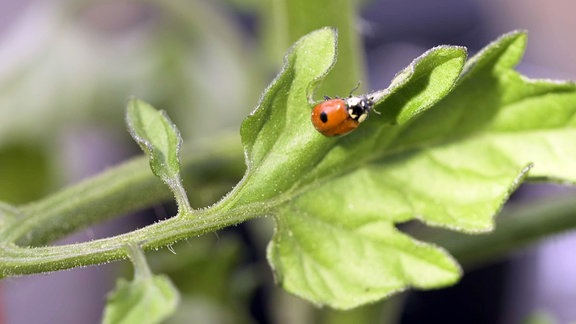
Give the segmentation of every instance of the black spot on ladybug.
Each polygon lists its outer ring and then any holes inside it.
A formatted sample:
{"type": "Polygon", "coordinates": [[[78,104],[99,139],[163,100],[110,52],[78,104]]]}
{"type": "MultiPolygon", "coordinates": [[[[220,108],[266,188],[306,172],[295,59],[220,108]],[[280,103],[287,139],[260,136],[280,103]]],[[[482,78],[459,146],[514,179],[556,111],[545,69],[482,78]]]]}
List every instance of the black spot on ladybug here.
{"type": "Polygon", "coordinates": [[[320,120],[324,123],[326,123],[328,121],[328,117],[326,113],[327,112],[321,112],[320,116],[320,120]]]}

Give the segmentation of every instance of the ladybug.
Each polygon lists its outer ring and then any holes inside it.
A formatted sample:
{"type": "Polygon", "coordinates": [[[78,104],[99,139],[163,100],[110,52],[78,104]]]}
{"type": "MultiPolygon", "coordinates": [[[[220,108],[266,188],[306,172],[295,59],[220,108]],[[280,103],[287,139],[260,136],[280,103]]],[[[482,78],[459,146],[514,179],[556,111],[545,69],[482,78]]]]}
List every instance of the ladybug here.
{"type": "Polygon", "coordinates": [[[312,123],[317,130],[322,134],[329,137],[347,134],[357,128],[360,123],[366,120],[374,105],[373,98],[366,96],[351,96],[347,98],[332,98],[325,96],[325,101],[318,104],[312,109],[311,119],[312,123]]]}

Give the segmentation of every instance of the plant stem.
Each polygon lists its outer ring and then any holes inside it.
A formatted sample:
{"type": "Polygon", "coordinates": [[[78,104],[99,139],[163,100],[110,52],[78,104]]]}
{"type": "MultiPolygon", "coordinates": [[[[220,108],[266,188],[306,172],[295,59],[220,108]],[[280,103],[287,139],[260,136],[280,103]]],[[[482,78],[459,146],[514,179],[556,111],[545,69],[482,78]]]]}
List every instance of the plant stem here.
{"type": "MultiPolygon", "coordinates": [[[[139,157],[106,171],[101,174],[33,203],[20,207],[19,212],[21,216],[16,220],[5,225],[0,230],[0,236],[4,242],[15,242],[20,245],[43,245],[60,238],[79,229],[125,213],[136,211],[171,199],[172,195],[168,187],[151,173],[147,158],[139,157]]],[[[237,136],[227,135],[212,139],[205,145],[196,143],[186,147],[182,152],[183,173],[184,179],[190,179],[193,186],[200,187],[204,174],[217,167],[220,175],[228,180],[233,176],[239,178],[243,170],[242,166],[243,154],[237,136]]],[[[209,181],[218,181],[212,177],[209,181]]]]}
{"type": "Polygon", "coordinates": [[[133,265],[134,269],[134,279],[141,279],[145,280],[151,278],[152,274],[147,262],[143,251],[136,243],[130,243],[124,246],[126,250],[129,258],[133,265]]]}
{"type": "Polygon", "coordinates": [[[53,271],[88,265],[103,263],[126,258],[128,252],[126,248],[126,244],[137,244],[142,248],[147,250],[159,248],[189,237],[197,236],[244,221],[267,212],[269,205],[264,206],[260,203],[229,209],[223,208],[218,205],[195,213],[196,217],[174,217],[122,235],[87,242],[65,245],[38,247],[21,247],[11,243],[0,244],[0,270],[1,276],[18,275],[53,271]]]}

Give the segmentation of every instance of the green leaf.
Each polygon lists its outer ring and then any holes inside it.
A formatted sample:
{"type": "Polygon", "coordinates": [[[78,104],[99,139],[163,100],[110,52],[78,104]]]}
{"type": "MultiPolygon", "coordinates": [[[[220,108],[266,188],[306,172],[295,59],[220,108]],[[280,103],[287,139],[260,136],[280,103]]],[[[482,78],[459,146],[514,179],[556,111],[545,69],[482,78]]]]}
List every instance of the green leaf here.
{"type": "MultiPolygon", "coordinates": [[[[490,45],[467,64],[466,72],[455,89],[437,105],[404,129],[392,145],[404,148],[403,158],[397,159],[381,172],[382,178],[395,183],[397,188],[405,188],[414,193],[402,197],[410,205],[422,205],[414,210],[416,215],[427,215],[421,218],[425,223],[474,232],[492,230],[493,216],[524,177],[558,179],[571,182],[576,182],[576,170],[573,166],[576,158],[576,149],[573,144],[576,135],[574,115],[576,111],[576,86],[572,83],[553,82],[527,79],[512,69],[520,59],[525,47],[526,37],[525,33],[515,32],[506,35],[490,45]],[[427,175],[415,179],[414,174],[427,175]]],[[[383,203],[392,203],[387,198],[383,203]]]]}
{"type": "Polygon", "coordinates": [[[244,179],[237,189],[238,195],[231,196],[229,201],[235,200],[237,204],[244,204],[256,201],[262,201],[286,191],[298,181],[304,170],[313,167],[319,158],[310,158],[322,156],[326,148],[315,143],[324,139],[319,137],[310,122],[310,101],[309,92],[328,71],[333,64],[336,52],[336,36],[334,30],[325,28],[308,35],[296,43],[285,59],[285,64],[281,72],[267,89],[261,99],[257,109],[243,122],[241,128],[242,142],[245,148],[248,169],[244,179]],[[239,190],[245,186],[247,190],[239,190]]]}
{"type": "Polygon", "coordinates": [[[289,291],[317,303],[345,309],[374,301],[409,287],[434,288],[456,283],[461,273],[460,267],[446,251],[437,246],[416,240],[398,230],[396,224],[418,219],[427,224],[469,232],[482,232],[492,229],[493,218],[509,195],[525,177],[576,180],[576,146],[572,145],[575,136],[576,88],[572,83],[527,80],[513,70],[524,50],[526,37],[521,31],[507,34],[488,46],[464,65],[465,51],[460,47],[442,46],[428,51],[397,75],[389,88],[373,94],[379,114],[374,114],[355,131],[343,137],[327,138],[315,131],[310,122],[310,94],[320,79],[324,77],[335,59],[335,38],[331,29],[321,29],[301,39],[288,54],[284,68],[264,94],[258,107],[243,123],[241,131],[249,168],[243,180],[222,203],[229,208],[256,204],[262,214],[274,215],[277,222],[276,232],[268,248],[268,257],[279,283],[289,291]]]}
{"type": "Polygon", "coordinates": [[[179,300],[179,296],[178,292],[168,277],[161,275],[153,275],[150,271],[144,255],[141,249],[135,245],[129,245],[127,248],[131,260],[134,266],[135,272],[133,281],[129,282],[123,279],[118,280],[116,289],[108,296],[108,300],[103,319],[103,323],[109,324],[123,323],[121,324],[137,323],[150,324],[159,323],[165,319],[174,312],[179,300]]]}
{"type": "Polygon", "coordinates": [[[159,323],[173,313],[176,308],[178,300],[178,292],[167,276],[156,275],[146,279],[138,278],[131,282],[121,279],[118,280],[116,289],[108,296],[108,302],[104,316],[103,323],[147,323],[159,323]]]}
{"type": "Polygon", "coordinates": [[[392,80],[391,85],[385,92],[386,96],[384,101],[378,106],[383,107],[381,118],[388,120],[392,123],[404,123],[429,108],[451,90],[455,79],[462,68],[466,54],[466,49],[462,47],[448,46],[439,46],[431,49],[415,60],[392,80]]]}
{"type": "Polygon", "coordinates": [[[286,63],[283,70],[266,90],[257,109],[243,123],[241,129],[242,140],[246,151],[248,171],[240,187],[250,186],[249,190],[244,190],[232,197],[246,203],[256,200],[264,201],[269,197],[277,196],[290,190],[298,190],[325,177],[335,177],[334,172],[360,162],[356,154],[364,155],[386,144],[398,130],[382,124],[393,122],[401,114],[403,120],[422,111],[447,93],[457,78],[464,63],[465,53],[461,47],[444,47],[431,50],[416,60],[407,69],[402,81],[397,82],[391,89],[378,97],[384,101],[376,104],[376,109],[387,115],[373,117],[362,125],[360,129],[338,141],[323,136],[316,131],[310,121],[311,97],[312,90],[333,65],[336,52],[336,44],[335,35],[332,29],[325,28],[308,35],[297,42],[286,58],[286,63]],[[397,98],[410,90],[418,94],[417,99],[400,102],[397,98]],[[388,101],[387,92],[397,106],[392,107],[396,114],[386,112],[388,101]],[[440,85],[422,81],[434,79],[441,74],[444,83],[440,85]]]}
{"type": "MultiPolygon", "coordinates": [[[[356,169],[367,170],[369,160],[377,158],[376,152],[386,155],[384,148],[398,130],[389,124],[398,121],[404,122],[423,111],[448,93],[464,65],[465,51],[459,47],[439,47],[426,53],[405,70],[389,90],[379,94],[377,108],[384,116],[375,115],[352,134],[339,138],[325,138],[311,126],[309,91],[327,72],[335,59],[335,36],[331,29],[322,29],[302,38],[287,56],[285,67],[263,96],[260,105],[243,124],[241,132],[247,155],[248,170],[244,179],[229,198],[228,203],[243,204],[252,203],[272,198],[280,202],[271,212],[277,216],[278,229],[268,251],[270,261],[280,282],[289,290],[320,304],[326,303],[339,308],[348,308],[377,299],[410,285],[422,287],[436,287],[454,282],[459,276],[460,270],[456,263],[441,249],[412,240],[395,229],[391,218],[387,218],[370,203],[363,206],[364,200],[350,211],[351,204],[341,205],[351,188],[369,189],[371,185],[348,176],[356,169]],[[365,227],[362,233],[355,233],[358,226],[365,227]],[[353,260],[345,265],[335,260],[353,260]],[[402,98],[409,94],[413,96],[412,101],[402,98]],[[346,182],[340,185],[340,178],[346,182]]],[[[367,197],[377,197],[379,193],[368,190],[367,197]]]]}
{"type": "Polygon", "coordinates": [[[164,111],[159,111],[144,102],[136,99],[131,99],[128,105],[127,114],[127,121],[130,133],[134,139],[146,154],[149,156],[151,169],[155,175],[166,181],[179,176],[180,169],[179,152],[181,145],[181,139],[178,130],[165,113],[164,111]]]}
{"type": "Polygon", "coordinates": [[[182,140],[178,130],[165,113],[164,111],[158,111],[146,103],[136,99],[131,99],[128,105],[126,118],[130,133],[133,138],[138,144],[144,152],[148,155],[152,172],[168,185],[175,195],[181,214],[189,214],[192,210],[190,206],[180,178],[180,161],[179,156],[182,140]]]}

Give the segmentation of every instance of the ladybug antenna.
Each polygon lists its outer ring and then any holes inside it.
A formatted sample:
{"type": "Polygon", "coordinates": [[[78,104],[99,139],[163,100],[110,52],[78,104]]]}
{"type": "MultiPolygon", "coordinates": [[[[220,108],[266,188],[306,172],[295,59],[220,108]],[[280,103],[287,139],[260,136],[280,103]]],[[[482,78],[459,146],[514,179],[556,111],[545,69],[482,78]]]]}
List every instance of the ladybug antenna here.
{"type": "Polygon", "coordinates": [[[359,80],[357,84],[351,91],[350,90],[349,97],[352,97],[352,94],[360,87],[361,83],[359,80]]]}

